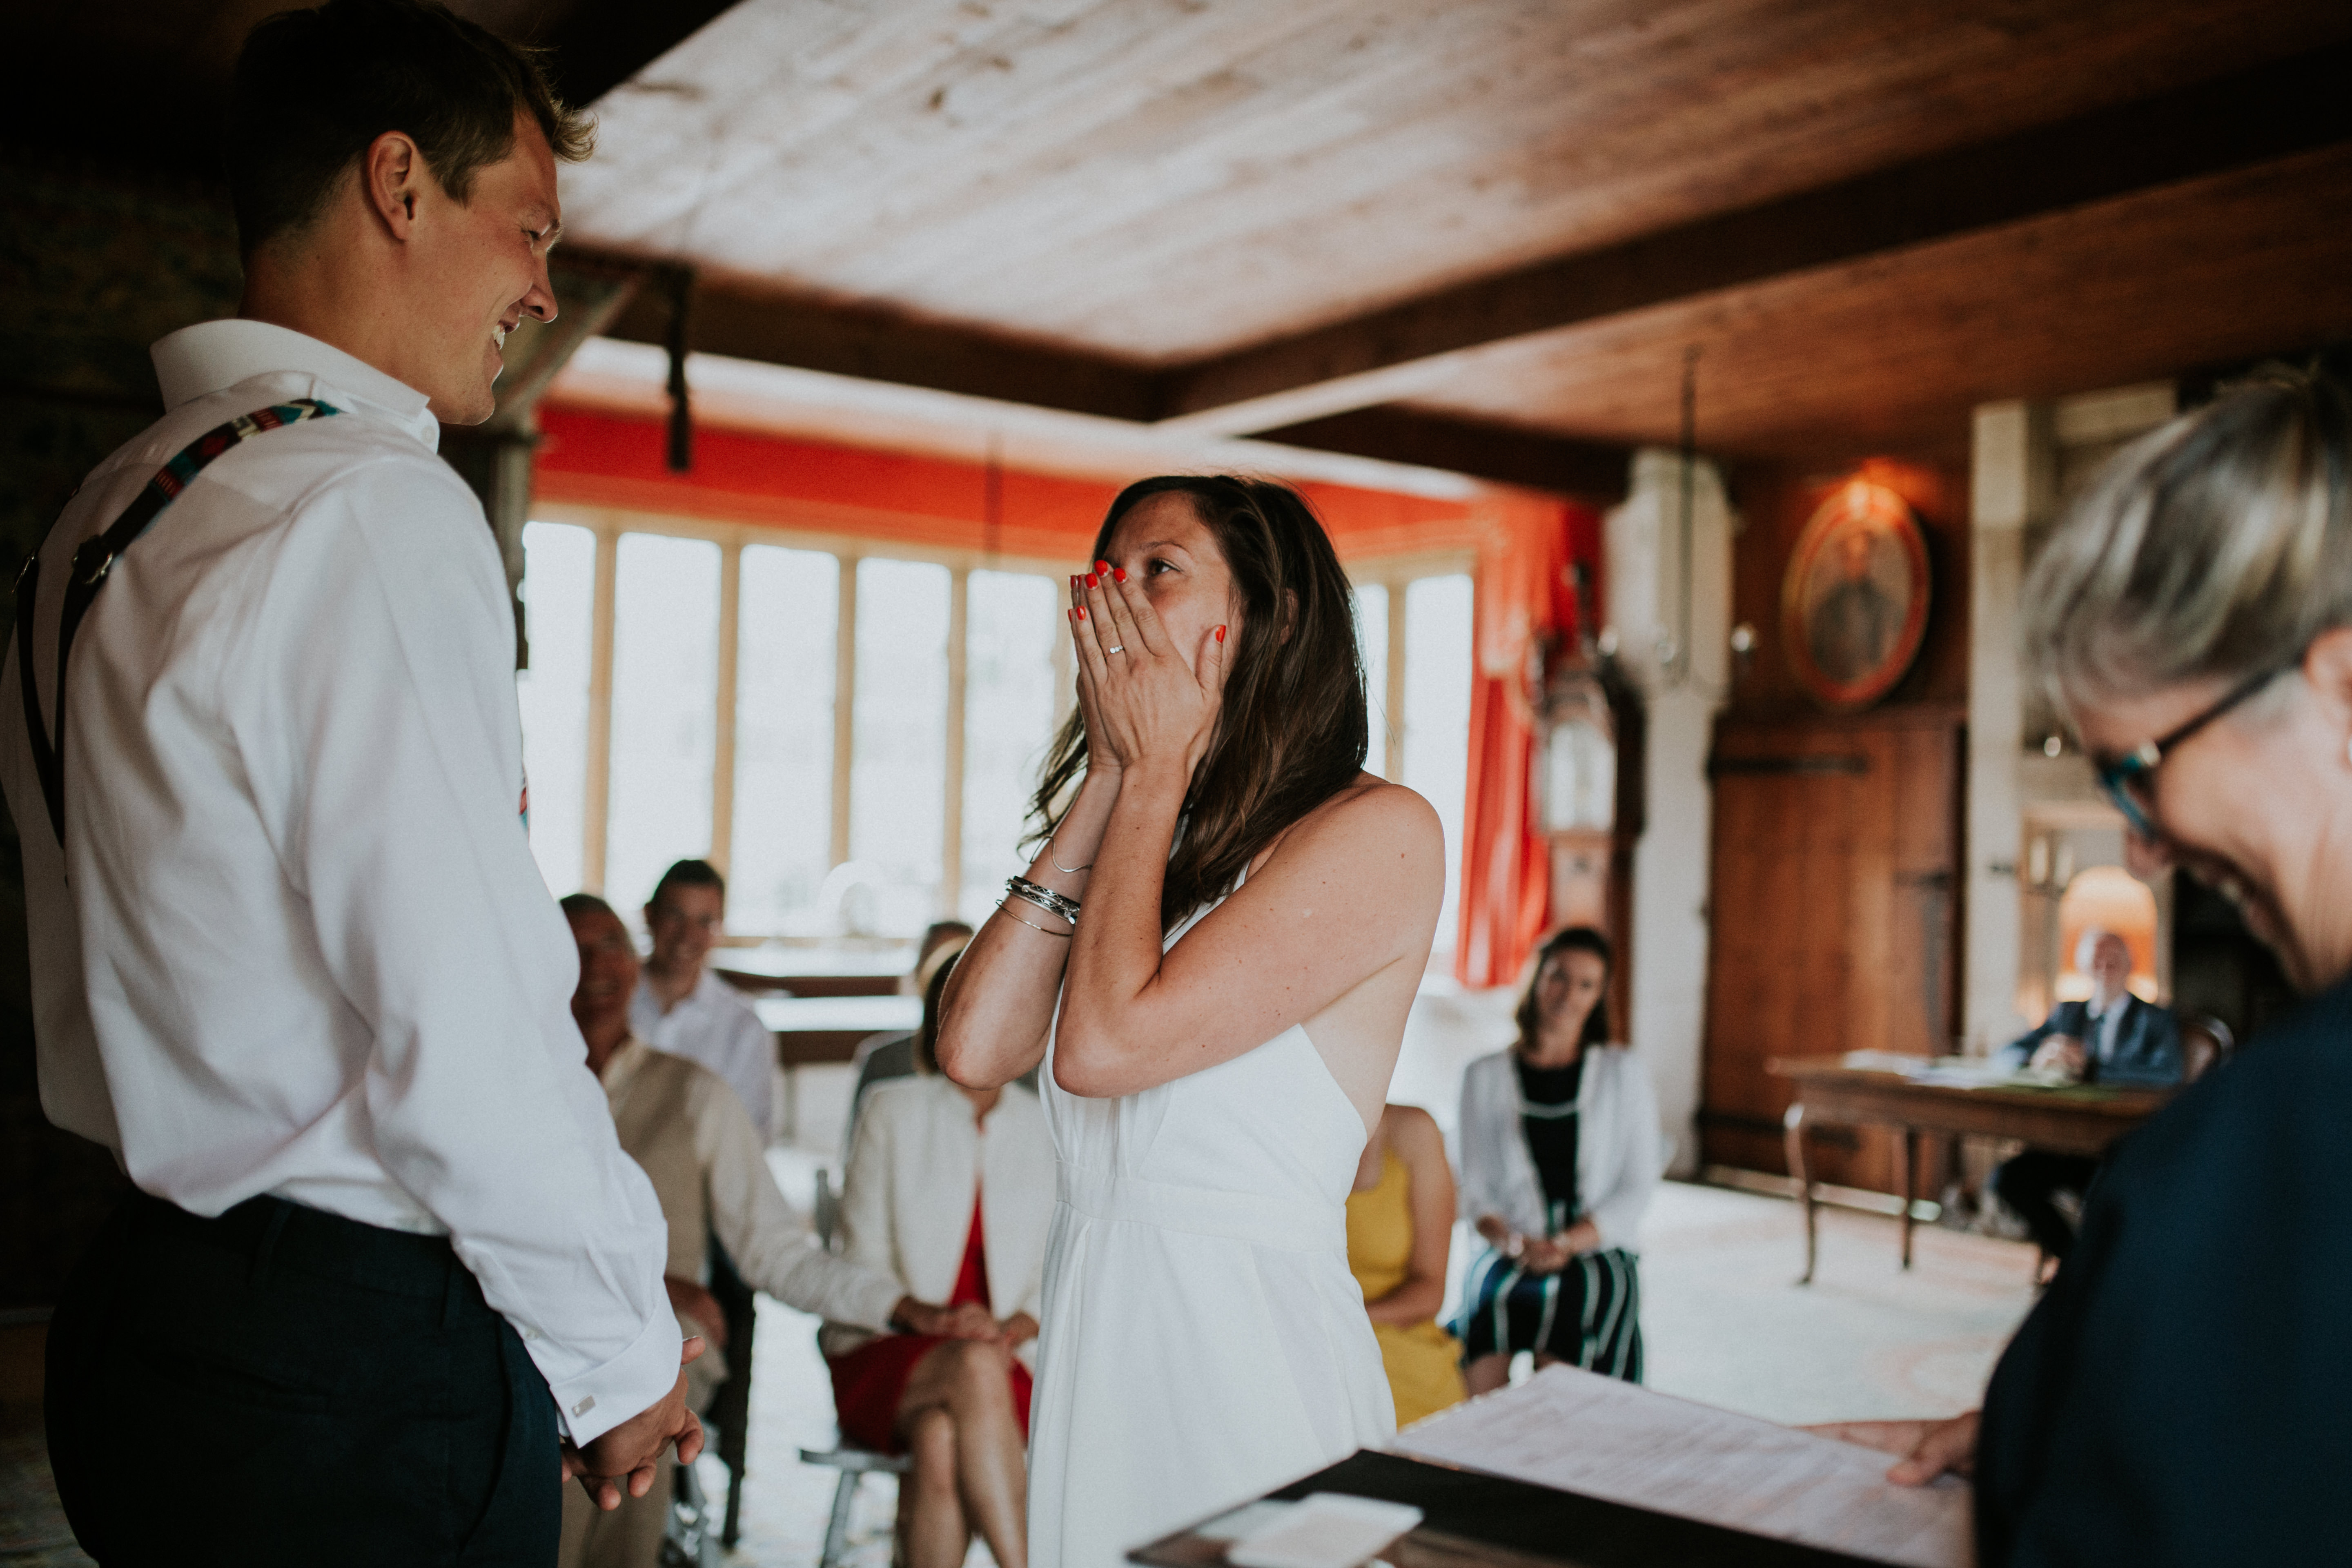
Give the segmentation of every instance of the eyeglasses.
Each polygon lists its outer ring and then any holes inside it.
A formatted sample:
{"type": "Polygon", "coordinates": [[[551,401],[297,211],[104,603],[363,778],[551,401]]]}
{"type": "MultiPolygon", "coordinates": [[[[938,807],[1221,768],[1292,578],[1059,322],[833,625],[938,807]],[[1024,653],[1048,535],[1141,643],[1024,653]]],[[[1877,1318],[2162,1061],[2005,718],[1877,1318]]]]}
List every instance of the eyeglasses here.
{"type": "Polygon", "coordinates": [[[2159,765],[2187,740],[2268,686],[2280,676],[2300,666],[2303,658],[2299,652],[2294,659],[2248,678],[2203,710],[2160,737],[2141,743],[2121,758],[2105,762],[2094,760],[2098,784],[2108,800],[2122,813],[2133,832],[2152,842],[2161,837],[2153,819],[2154,799],[2153,775],[2159,765]]]}

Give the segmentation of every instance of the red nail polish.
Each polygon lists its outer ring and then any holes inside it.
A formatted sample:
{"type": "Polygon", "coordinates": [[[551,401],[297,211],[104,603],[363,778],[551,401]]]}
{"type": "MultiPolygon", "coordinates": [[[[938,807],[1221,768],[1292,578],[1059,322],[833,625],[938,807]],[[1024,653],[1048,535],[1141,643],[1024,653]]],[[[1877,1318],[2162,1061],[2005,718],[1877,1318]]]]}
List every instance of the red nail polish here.
{"type": "Polygon", "coordinates": [[[1215,640],[1221,644],[1225,640],[1226,627],[1222,625],[1215,629],[1215,640]]]}
{"type": "Polygon", "coordinates": [[[1097,561],[1095,565],[1098,574],[1111,571],[1111,563],[1107,561],[1097,561]]]}
{"type": "Polygon", "coordinates": [[[1076,607],[1076,615],[1078,619],[1082,621],[1086,620],[1087,616],[1087,611],[1083,605],[1076,607]]]}
{"type": "Polygon", "coordinates": [[[1086,585],[1090,589],[1098,587],[1098,576],[1090,573],[1086,579],[1086,585]]]}
{"type": "Polygon", "coordinates": [[[1126,580],[1127,576],[1123,569],[1114,569],[1112,574],[1115,582],[1123,584],[1126,580]]]}

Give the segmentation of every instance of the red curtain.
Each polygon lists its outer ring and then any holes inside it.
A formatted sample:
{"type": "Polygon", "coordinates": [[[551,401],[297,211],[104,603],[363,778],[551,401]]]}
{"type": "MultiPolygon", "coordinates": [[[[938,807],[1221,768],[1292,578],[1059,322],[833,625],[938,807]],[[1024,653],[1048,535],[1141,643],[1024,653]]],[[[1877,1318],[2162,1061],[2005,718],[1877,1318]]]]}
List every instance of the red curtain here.
{"type": "Polygon", "coordinates": [[[1529,658],[1539,637],[1574,634],[1577,612],[1568,567],[1580,561],[1597,582],[1601,518],[1596,510],[1559,498],[1527,494],[1498,497],[1481,543],[1466,796],[1464,821],[1455,977],[1468,986],[1511,984],[1546,924],[1549,889],[1549,845],[1536,830],[1528,795],[1534,735],[1528,700],[1529,658]]]}

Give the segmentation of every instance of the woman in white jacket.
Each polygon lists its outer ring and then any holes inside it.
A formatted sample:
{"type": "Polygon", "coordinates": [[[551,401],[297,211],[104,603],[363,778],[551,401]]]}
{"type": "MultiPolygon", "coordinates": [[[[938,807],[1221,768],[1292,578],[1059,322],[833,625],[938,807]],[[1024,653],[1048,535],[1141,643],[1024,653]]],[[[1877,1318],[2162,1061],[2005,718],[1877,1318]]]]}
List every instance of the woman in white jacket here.
{"type": "Polygon", "coordinates": [[[908,1568],[950,1568],[961,1563],[976,1531],[1002,1568],[1024,1568],[1027,1559],[1025,1445],[1034,1345],[1038,1328],[1045,1246],[1056,1196],[1056,1160],[1036,1093],[1016,1083],[991,1090],[966,1090],[940,1074],[935,1051],[939,997],[953,963],[939,963],[926,989],[924,1021],[916,1039],[917,1076],[875,1086],[858,1111],[842,1199],[841,1233],[847,1258],[923,1285],[918,1297],[995,1321],[993,1338],[961,1340],[898,1332],[877,1335],[846,1324],[825,1323],[819,1341],[831,1366],[838,1419],[845,1440],[885,1452],[909,1452],[915,1467],[902,1488],[899,1540],[908,1568]]]}
{"type": "Polygon", "coordinates": [[[1457,1334],[1464,1341],[1466,1383],[1474,1396],[1503,1385],[1514,1353],[1531,1350],[1538,1366],[1562,1363],[1638,1382],[1642,1372],[1635,1237],[1664,1166],[1654,1093],[1645,1068],[1625,1047],[1610,1044],[1605,997],[1612,954],[1605,936],[1588,927],[1570,927],[1548,940],[1517,1015],[1520,1037],[1511,1048],[1474,1061],[1465,1074],[1459,1126],[1462,1171],[1459,1210],[1488,1244],[1469,1267],[1457,1334]]]}

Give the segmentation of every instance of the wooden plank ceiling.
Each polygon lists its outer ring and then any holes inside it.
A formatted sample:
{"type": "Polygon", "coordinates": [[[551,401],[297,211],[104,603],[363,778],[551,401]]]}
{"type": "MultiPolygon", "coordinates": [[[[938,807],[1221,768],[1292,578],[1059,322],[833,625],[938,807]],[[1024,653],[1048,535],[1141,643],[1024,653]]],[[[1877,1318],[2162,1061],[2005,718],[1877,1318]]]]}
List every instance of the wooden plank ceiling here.
{"type": "MultiPolygon", "coordinates": [[[[2078,391],[2352,337],[2352,7],[2337,0],[454,0],[487,26],[542,44],[567,92],[598,100],[600,151],[565,178],[571,246],[614,260],[692,265],[696,347],[745,359],[1219,435],[1252,435],[1571,489],[1601,486],[1629,445],[1674,438],[1685,350],[1699,347],[1701,445],[1753,457],[1951,449],[1976,400],[2078,391]]],[[[72,7],[10,4],[0,141],[163,172],[204,163],[201,132],[246,26],[285,0],[129,0],[72,7]],[[100,61],[110,113],[88,110],[100,61]]],[[[611,331],[657,342],[668,328],[663,293],[645,289],[611,331]]]]}
{"type": "MultiPolygon", "coordinates": [[[[597,158],[566,175],[567,224],[581,246],[700,268],[695,341],[706,350],[1097,413],[1374,450],[1445,449],[1476,470],[1479,431],[1521,468],[1582,451],[1674,437],[1683,351],[1701,347],[1701,443],[1752,456],[1954,447],[1975,400],[2077,391],[2352,333],[2352,10],[2338,4],[1822,0],[902,0],[886,6],[742,0],[604,98],[597,158]]],[[[649,298],[617,330],[649,340],[663,325],[649,298]]]]}

